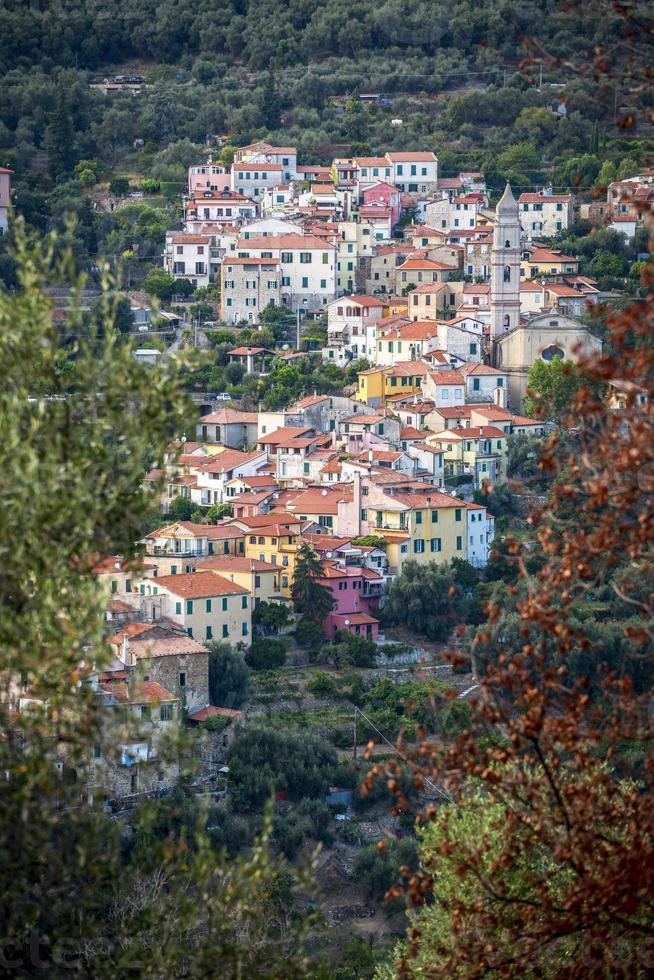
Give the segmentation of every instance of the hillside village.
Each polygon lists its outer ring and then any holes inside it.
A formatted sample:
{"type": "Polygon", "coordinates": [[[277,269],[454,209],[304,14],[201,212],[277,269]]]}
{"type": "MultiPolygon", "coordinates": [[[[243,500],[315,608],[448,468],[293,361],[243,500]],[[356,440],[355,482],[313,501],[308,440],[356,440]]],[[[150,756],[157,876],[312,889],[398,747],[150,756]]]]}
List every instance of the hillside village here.
{"type": "Polygon", "coordinates": [[[427,977],[650,977],[654,894],[653,719],[654,355],[654,120],[650,87],[654,20],[645,3],[509,3],[306,0],[122,0],[0,3],[0,299],[2,575],[0,579],[0,911],[6,967],[12,976],[219,977],[229,980],[423,980],[427,977]]]}
{"type": "MultiPolygon", "coordinates": [[[[208,161],[190,167],[183,205],[183,229],[167,233],[163,265],[175,282],[216,295],[216,328],[249,329],[247,342],[228,351],[229,363],[264,381],[276,365],[310,357],[342,369],[354,364],[356,380],[338,392],[308,394],[278,410],[247,410],[227,393],[198,395],[195,429],[170,445],[163,467],[145,473],[145,483],[161,516],[159,523],[137,546],[142,557],[129,563],[123,556],[101,556],[92,569],[103,594],[114,664],[91,681],[111,720],[128,705],[150,730],[123,743],[119,764],[104,767],[99,757],[90,768],[87,785],[104,785],[103,796],[114,801],[160,792],[178,779],[179,764],[164,765],[157,747],[168,723],[183,716],[191,727],[218,717],[220,736],[202,757],[218,766],[229,740],[221,726],[241,717],[239,711],[211,703],[207,645],[219,639],[244,652],[262,635],[258,611],[277,604],[290,624],[294,621],[293,587],[298,556],[314,555],[332,606],[317,622],[328,642],[346,636],[384,643],[379,617],[390,587],[407,562],[444,566],[457,559],[483,570],[495,541],[495,518],[482,494],[507,483],[507,457],[515,439],[541,439],[556,428],[553,422],[524,415],[523,400],[532,364],[559,358],[577,363],[602,348],[583,316],[596,305],[616,300],[578,270],[578,260],[549,245],[547,239],[569,228],[583,204],[547,189],[515,197],[508,183],[496,207],[491,209],[483,174],[473,171],[442,179],[432,152],[399,152],[334,160],[331,167],[298,165],[296,149],[259,142],[238,149],[231,168],[208,161]],[[251,342],[271,309],[295,314],[298,322],[324,316],[327,340],[318,352],[287,345],[269,349],[251,342]]],[[[607,203],[587,214],[632,237],[654,208],[654,171],[609,186],[607,203]]],[[[10,172],[1,174],[2,202],[9,201],[10,172]]],[[[33,696],[17,692],[15,706],[25,709],[33,696]]],[[[616,380],[612,396],[619,402],[624,392],[616,380]]]]}

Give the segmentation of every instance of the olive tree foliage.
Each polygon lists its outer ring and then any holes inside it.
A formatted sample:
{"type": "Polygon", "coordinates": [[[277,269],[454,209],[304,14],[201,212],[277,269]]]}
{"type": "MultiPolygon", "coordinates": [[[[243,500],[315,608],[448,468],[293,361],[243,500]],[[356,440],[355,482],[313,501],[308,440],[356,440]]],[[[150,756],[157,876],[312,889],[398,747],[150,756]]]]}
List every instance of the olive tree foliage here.
{"type": "Polygon", "coordinates": [[[105,294],[102,330],[91,332],[75,298],[82,282],[75,278],[72,256],[52,237],[39,246],[16,224],[18,290],[0,294],[0,414],[3,436],[0,446],[0,513],[3,574],[0,579],[0,770],[4,775],[0,804],[0,914],[4,952],[11,948],[12,976],[33,976],[36,955],[52,976],[180,975],[275,976],[283,961],[286,976],[300,975],[293,929],[270,913],[280,872],[269,860],[266,832],[246,860],[233,864],[211,849],[202,832],[129,851],[114,823],[100,811],[82,805],[82,790],[94,745],[110,753],[112,746],[103,744],[100,707],[90,681],[111,655],[102,631],[107,598],[91,570],[100,556],[122,554],[128,563],[151,510],[151,499],[142,486],[145,460],[160,466],[165,448],[183,426],[186,406],[178,391],[175,365],[149,371],[137,363],[114,326],[110,283],[105,294]],[[77,340],[63,352],[45,286],[74,284],[66,332],[77,340]],[[35,700],[33,710],[13,711],[24,691],[35,700]],[[64,761],[63,777],[54,762],[64,761]]]}

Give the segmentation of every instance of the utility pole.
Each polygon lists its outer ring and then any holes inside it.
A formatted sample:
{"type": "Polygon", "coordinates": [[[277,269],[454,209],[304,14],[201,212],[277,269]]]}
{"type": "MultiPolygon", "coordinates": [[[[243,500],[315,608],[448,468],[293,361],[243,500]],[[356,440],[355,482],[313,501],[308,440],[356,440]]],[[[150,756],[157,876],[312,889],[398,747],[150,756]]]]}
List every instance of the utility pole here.
{"type": "Polygon", "coordinates": [[[354,723],[353,746],[353,759],[356,760],[357,758],[357,715],[358,709],[355,705],[354,710],[354,723]]]}
{"type": "Polygon", "coordinates": [[[296,315],[296,350],[300,351],[300,308],[298,307],[296,315]]]}

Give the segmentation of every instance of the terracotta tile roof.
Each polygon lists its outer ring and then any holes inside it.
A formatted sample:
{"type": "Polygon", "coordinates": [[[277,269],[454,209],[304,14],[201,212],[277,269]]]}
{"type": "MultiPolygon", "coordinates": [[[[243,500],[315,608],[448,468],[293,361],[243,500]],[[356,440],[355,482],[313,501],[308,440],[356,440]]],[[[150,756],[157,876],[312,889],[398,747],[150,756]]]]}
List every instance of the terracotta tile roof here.
{"type": "Polygon", "coordinates": [[[303,250],[319,249],[325,252],[330,246],[324,241],[313,235],[302,235],[298,233],[289,233],[276,236],[258,236],[247,239],[243,238],[238,240],[237,247],[240,250],[256,249],[277,250],[281,249],[288,250],[303,250]]]}
{"type": "MultiPolygon", "coordinates": [[[[129,639],[137,637],[145,633],[152,631],[154,627],[152,623],[130,623],[125,625],[122,629],[109,638],[109,642],[114,645],[121,645],[125,637],[129,639]]],[[[130,608],[134,611],[133,607],[130,608]]]]}
{"type": "Polygon", "coordinates": [[[397,267],[400,270],[418,270],[422,269],[433,270],[443,270],[454,271],[457,267],[452,265],[427,258],[415,258],[409,257],[402,264],[397,267]]]}
{"type": "MultiPolygon", "coordinates": [[[[499,439],[503,439],[507,438],[507,433],[500,429],[494,426],[480,426],[482,427],[455,428],[447,430],[445,434],[449,437],[459,437],[463,439],[490,438],[499,439]]],[[[438,436],[443,435],[440,432],[438,436]]]]}
{"type": "Polygon", "coordinates": [[[177,637],[164,637],[148,639],[142,638],[129,642],[129,652],[138,660],[181,655],[208,654],[207,648],[187,635],[181,635],[177,637]]]}
{"type": "Polygon", "coordinates": [[[121,703],[138,703],[169,702],[178,700],[176,696],[172,694],[156,681],[147,681],[131,686],[126,683],[122,678],[112,682],[106,675],[102,675],[107,679],[101,679],[100,686],[102,691],[121,703]]]}
{"type": "Polygon", "coordinates": [[[468,418],[471,416],[472,406],[465,406],[444,407],[440,406],[433,409],[434,413],[440,415],[443,419],[468,418]]]}
{"type": "Polygon", "coordinates": [[[572,200],[572,195],[547,195],[530,192],[523,192],[518,199],[518,203],[570,203],[572,200]]]}
{"type": "Polygon", "coordinates": [[[286,507],[292,507],[295,514],[319,514],[336,515],[338,511],[338,503],[352,496],[352,489],[348,484],[347,488],[338,489],[334,488],[312,489],[301,491],[288,500],[286,507]]]}
{"type": "Polygon", "coordinates": [[[248,590],[229,581],[211,571],[201,571],[197,572],[179,575],[162,576],[157,578],[157,585],[168,590],[172,594],[188,599],[210,597],[234,594],[246,594],[248,590]]]}
{"type": "Polygon", "coordinates": [[[414,427],[410,426],[400,428],[400,439],[408,441],[415,439],[421,439],[424,437],[424,433],[414,427]]]}
{"type": "Polygon", "coordinates": [[[255,412],[242,412],[238,410],[229,408],[222,408],[214,412],[200,418],[200,424],[236,424],[240,423],[244,424],[257,423],[259,415],[255,412]]]}
{"type": "Polygon", "coordinates": [[[292,439],[299,438],[315,431],[312,426],[307,426],[296,427],[290,426],[283,426],[270,433],[262,435],[258,438],[257,442],[262,445],[273,446],[286,442],[292,439]]]}
{"type": "Polygon", "coordinates": [[[283,169],[282,164],[250,161],[248,162],[235,162],[232,168],[236,171],[282,171],[283,169]]]}
{"type": "Polygon", "coordinates": [[[278,484],[276,479],[274,476],[267,475],[255,476],[243,476],[235,478],[251,488],[276,488],[278,484]]]}
{"type": "Polygon", "coordinates": [[[209,705],[188,714],[188,719],[192,722],[199,723],[209,718],[218,716],[230,719],[239,719],[243,716],[243,712],[239,710],[209,705]]]}
{"type": "Polygon", "coordinates": [[[269,526],[273,525],[278,526],[289,526],[301,524],[300,518],[293,514],[281,514],[277,512],[264,515],[255,515],[235,519],[240,523],[245,525],[250,529],[264,529],[269,526]]]}
{"type": "Polygon", "coordinates": [[[254,460],[262,456],[262,451],[244,452],[232,449],[228,449],[220,453],[210,457],[197,468],[203,472],[216,472],[220,473],[232,471],[238,467],[254,460]]]}
{"type": "Polygon", "coordinates": [[[504,376],[504,372],[492,368],[487,365],[479,363],[480,364],[466,364],[458,369],[461,374],[466,376],[470,375],[485,376],[504,376]]]}
{"type": "Polygon", "coordinates": [[[264,353],[273,354],[275,351],[260,347],[255,347],[241,346],[228,352],[229,355],[246,356],[251,355],[255,355],[264,353]]]}
{"type": "Polygon", "coordinates": [[[210,242],[210,236],[183,232],[179,232],[172,235],[170,239],[172,244],[191,244],[208,245],[210,242]]]}
{"type": "Polygon", "coordinates": [[[459,371],[445,370],[437,370],[430,373],[431,378],[436,385],[464,385],[464,379],[462,375],[459,371]]]}
{"type": "Polygon", "coordinates": [[[290,409],[291,411],[295,409],[302,409],[311,407],[329,400],[329,396],[325,395],[315,395],[306,397],[296,402],[290,409]]]}
{"type": "Polygon", "coordinates": [[[393,162],[411,162],[415,161],[422,162],[437,162],[437,158],[433,152],[429,151],[403,151],[395,152],[386,153],[386,158],[393,162]]]}

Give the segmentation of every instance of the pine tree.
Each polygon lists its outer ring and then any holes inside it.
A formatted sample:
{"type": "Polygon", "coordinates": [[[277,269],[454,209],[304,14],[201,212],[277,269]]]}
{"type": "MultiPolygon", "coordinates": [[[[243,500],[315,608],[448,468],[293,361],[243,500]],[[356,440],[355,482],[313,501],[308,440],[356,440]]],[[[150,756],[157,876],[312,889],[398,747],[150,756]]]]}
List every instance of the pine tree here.
{"type": "Polygon", "coordinates": [[[291,591],[291,595],[297,611],[307,617],[317,622],[321,623],[334,607],[334,600],[330,591],[323,583],[325,577],[321,562],[318,557],[308,545],[302,545],[298,550],[295,566],[294,579],[291,591]]]}
{"type": "Polygon", "coordinates": [[[57,94],[54,110],[50,115],[46,129],[44,145],[48,156],[48,165],[51,176],[56,179],[66,176],[70,173],[75,163],[74,146],[74,135],[71,116],[66,97],[60,89],[57,94]]]}
{"type": "Polygon", "coordinates": [[[260,93],[259,104],[265,126],[270,130],[278,129],[281,123],[281,106],[279,93],[275,77],[273,73],[269,70],[260,93]]]}

